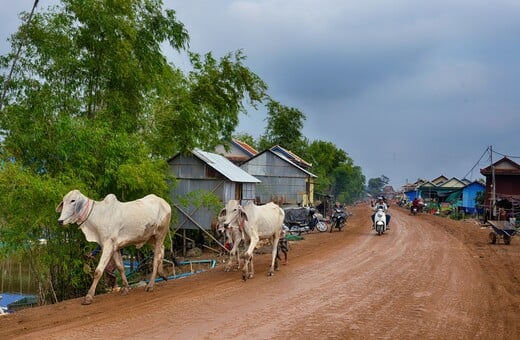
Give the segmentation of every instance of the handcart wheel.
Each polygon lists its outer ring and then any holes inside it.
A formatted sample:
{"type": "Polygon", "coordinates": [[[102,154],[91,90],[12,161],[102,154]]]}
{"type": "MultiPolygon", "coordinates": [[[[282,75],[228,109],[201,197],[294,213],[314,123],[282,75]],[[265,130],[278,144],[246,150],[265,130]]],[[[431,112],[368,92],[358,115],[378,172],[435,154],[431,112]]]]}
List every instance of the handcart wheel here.
{"type": "Polygon", "coordinates": [[[505,245],[509,245],[511,242],[511,236],[507,235],[505,235],[503,236],[504,242],[505,245]]]}
{"type": "Polygon", "coordinates": [[[492,232],[490,232],[489,235],[489,239],[491,244],[496,244],[497,237],[496,233],[492,232]]]}

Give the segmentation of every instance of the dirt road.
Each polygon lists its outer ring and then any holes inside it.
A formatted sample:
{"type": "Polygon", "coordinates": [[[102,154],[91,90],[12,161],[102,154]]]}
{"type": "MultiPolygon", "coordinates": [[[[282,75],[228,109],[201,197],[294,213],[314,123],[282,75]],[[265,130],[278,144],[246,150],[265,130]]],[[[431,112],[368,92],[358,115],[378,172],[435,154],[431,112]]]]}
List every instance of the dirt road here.
{"type": "Polygon", "coordinates": [[[145,293],[143,288],[134,288],[126,297],[115,293],[96,296],[92,305],[84,307],[79,299],[22,311],[0,319],[0,339],[94,339],[98,338],[241,339],[514,339],[520,338],[520,240],[514,237],[510,245],[489,245],[487,239],[488,230],[482,229],[473,222],[457,222],[444,218],[424,215],[412,216],[404,209],[392,207],[391,231],[381,236],[376,236],[369,224],[370,209],[367,205],[348,208],[354,213],[343,232],[307,234],[304,240],[290,243],[289,263],[272,277],[267,277],[268,254],[256,256],[256,277],[243,283],[240,272],[223,273],[221,265],[209,272],[157,284],[155,292],[145,293]]]}

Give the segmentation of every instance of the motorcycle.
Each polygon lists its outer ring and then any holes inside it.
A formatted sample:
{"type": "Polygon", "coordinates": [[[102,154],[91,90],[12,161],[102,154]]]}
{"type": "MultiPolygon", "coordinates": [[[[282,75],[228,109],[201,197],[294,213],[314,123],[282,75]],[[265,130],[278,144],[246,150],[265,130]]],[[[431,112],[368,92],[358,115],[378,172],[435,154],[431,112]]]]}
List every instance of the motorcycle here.
{"type": "Polygon", "coordinates": [[[417,215],[417,209],[418,211],[417,207],[412,207],[412,213],[414,216],[417,215]]]}
{"type": "Polygon", "coordinates": [[[386,214],[382,208],[380,208],[375,212],[374,221],[374,228],[378,235],[382,235],[387,229],[386,222],[386,214]]]}
{"type": "MultiPolygon", "coordinates": [[[[302,209],[306,209],[306,216],[304,221],[299,221],[293,218],[287,218],[291,215],[286,211],[286,220],[284,221],[284,225],[288,230],[290,234],[299,236],[303,233],[308,233],[316,229],[320,232],[325,232],[328,228],[324,221],[320,220],[316,212],[316,208],[300,208],[302,209]]],[[[291,209],[296,211],[297,209],[291,209]]]]}
{"type": "Polygon", "coordinates": [[[344,225],[348,219],[349,216],[350,215],[342,210],[343,209],[337,208],[332,209],[334,210],[333,214],[331,218],[331,225],[330,232],[332,232],[335,228],[339,229],[340,232],[344,226],[344,225]]]}

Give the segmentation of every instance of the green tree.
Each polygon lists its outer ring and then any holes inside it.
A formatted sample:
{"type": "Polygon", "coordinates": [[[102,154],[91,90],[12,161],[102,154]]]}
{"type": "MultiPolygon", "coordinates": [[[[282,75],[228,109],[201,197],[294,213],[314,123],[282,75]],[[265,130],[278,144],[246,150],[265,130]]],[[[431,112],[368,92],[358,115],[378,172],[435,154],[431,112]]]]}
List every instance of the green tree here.
{"type": "Polygon", "coordinates": [[[334,190],[338,201],[343,202],[347,204],[351,204],[365,195],[365,178],[362,173],[361,168],[352,164],[344,164],[335,169],[333,173],[334,179],[334,190]]]}
{"type": "MultiPolygon", "coordinates": [[[[170,179],[166,160],[176,152],[187,152],[196,146],[209,147],[218,144],[220,138],[228,139],[238,123],[238,113],[244,110],[242,101],[248,99],[253,106],[263,100],[267,87],[261,79],[243,65],[245,57],[241,51],[229,54],[217,60],[209,53],[203,57],[190,52],[193,69],[187,75],[169,63],[161,51],[161,45],[167,42],[175,50],[186,51],[189,37],[182,23],[177,20],[173,10],[163,10],[161,0],[104,0],[100,1],[64,0],[60,4],[34,16],[30,24],[23,24],[11,38],[13,50],[21,49],[17,66],[8,85],[0,117],[0,129],[3,133],[0,149],[0,205],[0,239],[7,244],[0,255],[18,252],[33,254],[37,280],[42,288],[41,297],[54,301],[82,295],[90,280],[83,268],[83,254],[91,248],[77,228],[57,227],[55,207],[68,190],[78,188],[93,199],[102,199],[107,193],[114,193],[122,200],[130,200],[152,193],[168,198],[170,179]],[[35,249],[38,237],[46,237],[49,241],[47,247],[35,249]]],[[[17,57],[14,52],[0,57],[0,68],[7,69],[17,57]]],[[[22,14],[26,22],[29,14],[22,14]]],[[[5,83],[5,74],[0,80],[5,83]]]]}
{"type": "Polygon", "coordinates": [[[376,196],[381,195],[382,192],[385,185],[386,186],[389,182],[389,178],[383,175],[381,175],[381,176],[377,178],[373,178],[369,179],[367,191],[373,196],[376,196]]]}
{"type": "Polygon", "coordinates": [[[331,194],[334,194],[335,190],[333,190],[332,185],[334,181],[333,172],[337,168],[342,164],[346,163],[349,158],[346,152],[337,148],[333,143],[319,140],[311,142],[305,152],[302,157],[312,163],[312,171],[317,177],[315,181],[315,191],[331,194]]]}
{"type": "Polygon", "coordinates": [[[301,111],[295,108],[291,108],[283,105],[276,101],[270,100],[267,104],[267,125],[264,133],[260,138],[259,143],[260,149],[267,149],[275,145],[279,145],[299,155],[303,154],[308,144],[308,140],[303,135],[302,131],[306,117],[301,111]]]}
{"type": "Polygon", "coordinates": [[[209,53],[203,57],[194,53],[190,53],[194,69],[190,72],[188,77],[183,79],[178,73],[171,74],[164,80],[170,84],[161,97],[157,97],[152,100],[153,113],[147,128],[146,138],[153,147],[156,153],[164,157],[170,156],[176,152],[188,152],[197,147],[208,150],[212,150],[218,145],[231,140],[232,134],[239,122],[239,113],[245,113],[244,100],[254,107],[265,98],[267,86],[259,77],[243,65],[245,58],[241,50],[221,58],[219,62],[209,53]]]}
{"type": "Polygon", "coordinates": [[[365,178],[362,174],[360,167],[354,165],[353,161],[344,150],[337,148],[333,143],[319,140],[310,143],[305,152],[304,158],[311,161],[313,165],[312,172],[318,176],[315,182],[315,191],[330,194],[340,201],[349,204],[362,197],[364,193],[365,178]]]}

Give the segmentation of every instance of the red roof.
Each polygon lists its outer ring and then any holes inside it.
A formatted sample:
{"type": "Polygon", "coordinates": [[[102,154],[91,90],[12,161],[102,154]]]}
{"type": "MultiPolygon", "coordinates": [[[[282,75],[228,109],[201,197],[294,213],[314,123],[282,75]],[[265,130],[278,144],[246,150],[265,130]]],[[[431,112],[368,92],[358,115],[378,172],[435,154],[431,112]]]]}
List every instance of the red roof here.
{"type": "Polygon", "coordinates": [[[242,148],[247,152],[248,152],[253,156],[257,155],[258,153],[259,152],[248,144],[244,142],[237,139],[233,139],[233,142],[237,144],[238,146],[242,148]]]}

